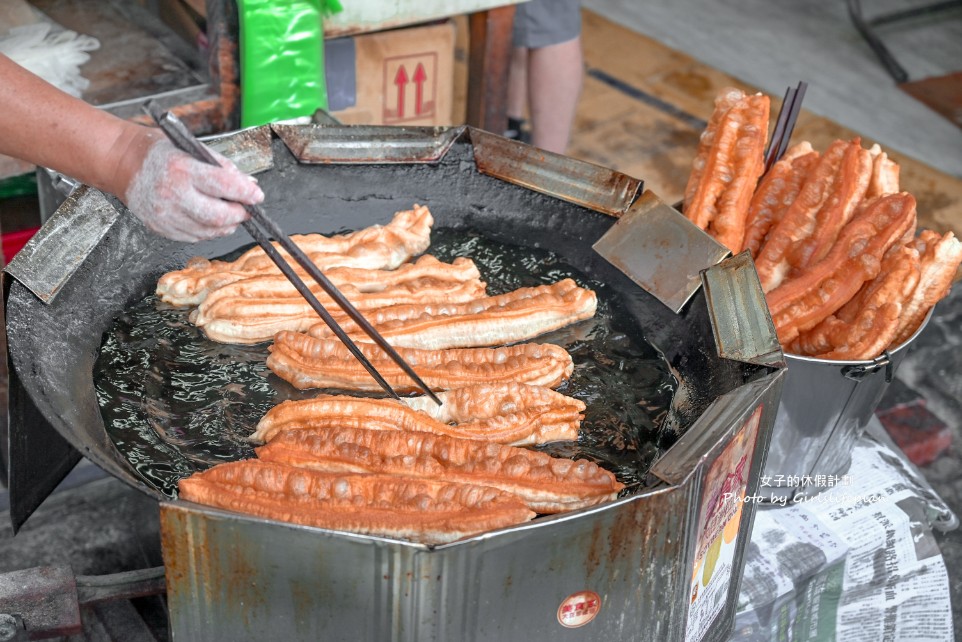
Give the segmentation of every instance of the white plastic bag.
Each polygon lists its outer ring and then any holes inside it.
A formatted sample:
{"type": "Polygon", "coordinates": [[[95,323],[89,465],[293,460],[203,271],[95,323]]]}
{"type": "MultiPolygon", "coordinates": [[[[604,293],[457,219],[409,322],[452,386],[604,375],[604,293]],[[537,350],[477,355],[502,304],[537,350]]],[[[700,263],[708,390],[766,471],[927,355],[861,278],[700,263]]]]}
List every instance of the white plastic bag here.
{"type": "Polygon", "coordinates": [[[66,92],[79,97],[90,82],[82,76],[79,67],[88,61],[90,57],[87,52],[98,49],[101,45],[96,38],[67,30],[53,31],[50,23],[37,23],[13,28],[4,36],[0,38],[0,52],[35,74],[66,92]]]}

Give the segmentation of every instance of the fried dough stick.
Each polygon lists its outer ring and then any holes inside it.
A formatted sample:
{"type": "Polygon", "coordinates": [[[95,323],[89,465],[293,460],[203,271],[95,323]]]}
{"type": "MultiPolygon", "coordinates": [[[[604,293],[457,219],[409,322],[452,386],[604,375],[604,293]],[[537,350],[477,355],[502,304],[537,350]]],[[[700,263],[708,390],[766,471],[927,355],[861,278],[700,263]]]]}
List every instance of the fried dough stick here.
{"type": "Polygon", "coordinates": [[[794,249],[811,237],[814,232],[819,212],[830,197],[846,152],[852,145],[845,141],[835,141],[821,156],[817,164],[807,175],[797,196],[778,223],[773,226],[758,253],[755,264],[764,292],[770,292],[788,278],[793,267],[791,254],[794,249]]]}
{"type": "Polygon", "coordinates": [[[811,329],[850,300],[866,281],[873,279],[879,274],[882,256],[915,224],[915,199],[907,193],[880,197],[868,205],[843,228],[836,243],[826,258],[799,276],[787,281],[767,294],[767,301],[779,339],[783,346],[788,346],[803,332],[811,329]]]}
{"type": "Polygon", "coordinates": [[[801,334],[791,347],[791,352],[828,359],[843,360],[863,360],[875,358],[891,343],[895,336],[903,302],[909,298],[919,282],[920,274],[919,254],[916,249],[902,245],[896,245],[887,252],[882,261],[880,273],[875,279],[865,284],[859,292],[835,314],[828,317],[811,330],[801,334]]]}
{"type": "Polygon", "coordinates": [[[391,399],[362,398],[343,395],[322,395],[312,399],[282,402],[267,412],[249,438],[252,443],[266,443],[283,430],[331,427],[360,427],[381,430],[417,431],[513,445],[541,444],[551,441],[576,439],[585,408],[585,403],[546,388],[515,383],[473,386],[437,395],[444,401],[444,415],[432,416],[418,410],[420,402],[416,399],[406,399],[404,403],[391,399]]]}
{"type": "Polygon", "coordinates": [[[723,89],[715,98],[713,110],[705,129],[700,136],[698,149],[692,164],[692,169],[685,189],[683,210],[687,210],[692,202],[701,182],[709,161],[709,157],[723,118],[735,104],[747,97],[746,93],[740,89],[728,87],[723,89]]]}
{"type": "Polygon", "coordinates": [[[909,339],[919,327],[931,307],[948,294],[962,259],[962,245],[951,231],[942,236],[933,231],[927,230],[921,233],[914,245],[920,252],[921,274],[919,284],[910,298],[906,300],[893,345],[898,345],[909,339]]]}
{"type": "Polygon", "coordinates": [[[741,251],[749,250],[753,258],[758,256],[759,251],[769,231],[778,224],[796,198],[806,177],[818,162],[819,154],[813,150],[810,143],[804,142],[790,148],[785,154],[783,158],[774,164],[761,180],[750,204],[741,251]]]}
{"type": "Polygon", "coordinates": [[[865,198],[870,199],[883,195],[899,192],[900,169],[899,165],[890,159],[886,153],[881,150],[880,146],[876,144],[869,151],[873,159],[873,168],[870,183],[865,198]]]}
{"type": "Polygon", "coordinates": [[[528,449],[418,432],[381,431],[360,429],[328,428],[284,432],[256,451],[260,459],[331,473],[356,473],[387,474],[493,487],[520,497],[530,509],[540,513],[556,513],[590,506],[614,499],[624,486],[609,472],[589,461],[558,458],[528,449]]]}
{"type": "Polygon", "coordinates": [[[330,474],[257,460],[246,460],[221,464],[179,481],[179,497],[184,500],[264,518],[304,525],[363,534],[391,537],[429,544],[449,542],[471,535],[528,521],[536,516],[518,497],[491,487],[379,475],[330,474]]]}
{"type": "MultiPolygon", "coordinates": [[[[337,267],[348,267],[372,269],[393,269],[428,249],[433,218],[427,207],[416,205],[412,210],[397,212],[391,222],[384,226],[376,225],[346,234],[329,236],[318,234],[294,235],[290,238],[322,270],[337,267]]],[[[280,271],[260,247],[253,247],[234,261],[228,262],[197,257],[190,259],[185,268],[164,274],[158,281],[156,292],[160,300],[176,305],[196,305],[203,301],[210,291],[241,278],[267,273],[280,275],[280,271]]],[[[298,265],[275,241],[275,246],[290,265],[298,265]]]]}
{"type": "MultiPolygon", "coordinates": [[[[594,316],[598,299],[593,291],[580,287],[571,279],[564,279],[553,284],[519,289],[508,293],[457,304],[399,305],[375,310],[365,316],[392,346],[426,349],[438,349],[504,345],[533,338],[545,333],[594,316]]],[[[341,326],[356,341],[370,341],[352,321],[345,321],[341,326]]],[[[333,334],[324,323],[310,327],[309,334],[319,338],[330,338],[333,334]]]]}
{"type": "MultiPolygon", "coordinates": [[[[561,347],[551,344],[525,343],[507,347],[434,350],[398,348],[399,354],[433,390],[444,390],[488,382],[513,381],[554,388],[572,375],[573,367],[571,356],[561,347]]],[[[273,372],[299,389],[324,388],[377,391],[380,387],[346,347],[338,339],[320,339],[296,332],[281,332],[276,335],[266,364],[273,372]]],[[[417,390],[410,378],[379,347],[369,343],[358,343],[359,348],[397,392],[413,392],[417,390]]]]}
{"type": "Polygon", "coordinates": [[[740,99],[721,116],[702,173],[697,177],[698,185],[684,212],[687,217],[732,251],[740,250],[744,237],[749,205],[759,178],[764,170],[764,150],[767,132],[770,101],[767,96],[758,94],[740,99]]]}
{"type": "MultiPolygon", "coordinates": [[[[318,314],[298,292],[288,293],[285,284],[278,282],[280,295],[274,296],[256,291],[256,285],[248,297],[245,291],[247,280],[236,282],[214,291],[189,316],[190,322],[203,329],[208,339],[229,344],[253,344],[268,341],[279,331],[306,331],[318,322],[318,314]]],[[[462,303],[473,301],[485,295],[485,283],[478,280],[465,282],[440,280],[429,277],[395,284],[381,291],[363,292],[350,285],[340,287],[341,293],[360,311],[376,310],[395,305],[462,303]]],[[[308,286],[318,300],[339,323],[349,317],[317,283],[313,282],[308,286]]],[[[285,276],[275,278],[286,281],[285,276]]]]}
{"type": "Polygon", "coordinates": [[[795,244],[789,254],[794,274],[800,273],[822,260],[828,253],[835,242],[841,229],[853,216],[857,208],[862,202],[870,183],[873,169],[872,157],[868,150],[862,148],[859,139],[849,143],[845,150],[831,189],[826,195],[826,199],[815,215],[814,228],[808,238],[795,244]]]}

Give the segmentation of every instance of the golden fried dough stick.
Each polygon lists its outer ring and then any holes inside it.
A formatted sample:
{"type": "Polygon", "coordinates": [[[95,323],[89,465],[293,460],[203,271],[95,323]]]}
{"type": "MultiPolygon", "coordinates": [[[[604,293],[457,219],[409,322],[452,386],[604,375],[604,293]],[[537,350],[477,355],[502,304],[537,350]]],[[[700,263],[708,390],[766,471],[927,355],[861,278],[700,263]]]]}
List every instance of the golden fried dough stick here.
{"type": "Polygon", "coordinates": [[[796,243],[788,254],[793,268],[792,274],[798,274],[822,260],[828,253],[835,242],[841,229],[851,218],[862,201],[868,188],[873,168],[871,153],[861,147],[860,141],[856,138],[846,148],[832,186],[820,208],[815,215],[815,223],[810,235],[804,240],[796,243]]]}
{"type": "MultiPolygon", "coordinates": [[[[376,225],[347,234],[328,236],[317,234],[291,236],[291,240],[302,249],[319,268],[348,267],[375,269],[394,269],[412,257],[426,251],[430,243],[430,235],[433,219],[427,207],[415,205],[413,210],[397,212],[390,223],[384,226],[376,225]]],[[[212,261],[199,257],[192,258],[184,269],[166,273],[159,279],[156,293],[161,300],[176,305],[195,305],[204,300],[209,292],[246,274],[251,275],[262,273],[280,274],[279,270],[260,247],[253,247],[233,262],[212,261]]],[[[275,242],[280,254],[292,265],[298,264],[275,242]]]]}
{"type": "Polygon", "coordinates": [[[221,464],[179,481],[180,499],[263,518],[328,529],[403,539],[428,544],[444,543],[482,532],[528,521],[536,515],[517,497],[494,488],[385,475],[330,474],[257,460],[247,460],[221,464]]]}
{"type": "Polygon", "coordinates": [[[364,473],[397,475],[493,487],[520,497],[530,509],[539,513],[556,513],[587,507],[615,499],[624,486],[608,471],[585,459],[573,461],[522,448],[418,432],[379,431],[360,429],[329,428],[283,432],[256,451],[259,459],[331,473],[364,473]]]}
{"type": "MultiPolygon", "coordinates": [[[[433,350],[398,348],[399,354],[433,390],[443,390],[487,382],[514,381],[555,388],[571,375],[573,368],[572,358],[564,349],[556,345],[526,343],[506,347],[433,350]]],[[[346,347],[338,339],[318,339],[305,334],[281,331],[275,337],[266,364],[273,372],[299,389],[324,388],[377,391],[380,387],[346,347]]],[[[413,392],[417,389],[406,374],[375,344],[358,342],[358,347],[397,392],[413,392]]]]}
{"type": "Polygon", "coordinates": [[[882,257],[915,222],[915,199],[906,193],[880,197],[864,208],[843,228],[836,243],[826,258],[799,276],[789,280],[767,294],[767,300],[778,337],[784,347],[790,345],[800,333],[811,329],[850,300],[865,282],[878,276],[882,257]]]}
{"type": "Polygon", "coordinates": [[[869,151],[873,159],[873,168],[870,183],[865,198],[870,199],[883,195],[899,192],[900,166],[889,158],[876,143],[869,151]]]}
{"type": "Polygon", "coordinates": [[[827,359],[848,360],[861,360],[875,358],[890,344],[895,335],[902,304],[916,288],[920,277],[919,253],[916,249],[902,245],[895,245],[883,256],[879,276],[865,284],[859,292],[835,314],[828,317],[811,330],[801,334],[792,345],[800,353],[827,359]]]}
{"type": "Polygon", "coordinates": [[[769,104],[769,98],[760,94],[746,97],[736,102],[721,118],[702,173],[698,179],[698,186],[684,212],[687,217],[727,247],[735,252],[741,248],[749,205],[758,180],[764,169],[764,150],[767,131],[769,104]]]}
{"type": "Polygon", "coordinates": [[[558,418],[558,422],[569,422],[571,417],[580,417],[586,405],[579,400],[562,394],[545,387],[510,381],[492,383],[484,383],[441,392],[437,395],[442,402],[441,407],[425,396],[401,399],[403,403],[445,424],[469,422],[494,418],[501,419],[507,417],[509,422],[514,413],[534,408],[541,414],[558,418]]]}
{"type": "MultiPolygon", "coordinates": [[[[459,304],[399,305],[373,311],[365,316],[392,346],[426,349],[440,349],[503,345],[526,340],[594,316],[597,300],[594,291],[579,287],[572,279],[564,279],[554,284],[520,289],[504,294],[459,304]]],[[[352,321],[345,321],[341,327],[356,341],[371,341],[352,321]]],[[[308,333],[319,338],[329,338],[334,335],[324,323],[311,326],[308,333]]]]}
{"type": "Polygon", "coordinates": [[[748,250],[753,257],[757,257],[762,244],[770,230],[777,225],[797,196],[806,177],[819,160],[818,152],[813,151],[810,143],[802,142],[789,149],[781,160],[775,163],[762,179],[752,198],[746,223],[746,229],[741,251],[748,250]]]}
{"type": "Polygon", "coordinates": [[[541,444],[551,441],[576,439],[585,407],[582,402],[547,389],[540,389],[538,393],[521,394],[496,407],[482,399],[472,405],[469,397],[491,395],[488,386],[471,386],[451,402],[460,402],[463,407],[456,410],[459,416],[470,417],[455,425],[450,425],[396,400],[367,398],[338,395],[322,395],[312,399],[282,402],[266,413],[249,439],[254,443],[265,443],[284,430],[331,427],[358,427],[381,430],[421,431],[461,438],[482,440],[513,445],[541,444]],[[490,413],[473,415],[468,410],[482,410],[490,413]]]}
{"type": "Polygon", "coordinates": [[[832,360],[866,360],[874,358],[882,353],[896,332],[902,307],[901,302],[885,302],[880,307],[867,310],[858,319],[858,323],[839,348],[816,356],[823,359],[832,360]]]}
{"type": "Polygon", "coordinates": [[[792,267],[790,260],[790,253],[795,246],[811,236],[814,230],[817,214],[828,197],[849,143],[842,141],[835,141],[821,156],[818,162],[805,179],[798,195],[779,222],[773,226],[758,253],[755,264],[764,291],[769,292],[776,288],[787,278],[792,267]]]}
{"type": "MultiPolygon", "coordinates": [[[[429,279],[444,282],[481,282],[480,273],[472,260],[460,256],[451,263],[445,263],[430,255],[422,255],[416,261],[403,264],[394,270],[360,268],[343,266],[325,269],[323,264],[328,258],[342,256],[333,254],[314,254],[319,258],[318,263],[325,275],[338,288],[352,287],[363,293],[380,292],[403,283],[407,283],[421,279],[429,279]]],[[[238,291],[246,296],[294,296],[298,292],[287,278],[274,268],[257,272],[224,272],[200,279],[197,284],[204,285],[195,298],[174,301],[168,298],[163,299],[169,303],[198,305],[203,304],[211,294],[242,280],[245,285],[238,291]]],[[[291,269],[317,292],[316,284],[299,264],[293,264],[291,269]]]]}
{"type": "Polygon", "coordinates": [[[962,245],[951,231],[942,235],[928,230],[921,233],[917,247],[920,251],[921,275],[918,287],[905,302],[899,324],[898,330],[893,341],[893,346],[897,346],[911,338],[928,313],[929,309],[948,294],[962,259],[962,245]]]}
{"type": "MultiPolygon", "coordinates": [[[[279,331],[305,331],[318,322],[317,312],[296,290],[288,291],[285,284],[286,277],[272,277],[280,294],[273,296],[268,292],[258,297],[258,288],[264,287],[263,277],[256,279],[250,298],[245,291],[247,281],[238,281],[214,291],[189,316],[190,322],[203,329],[209,339],[228,344],[253,344],[268,341],[279,331]]],[[[424,278],[398,283],[381,291],[361,292],[352,286],[346,284],[340,288],[341,293],[360,311],[376,310],[395,305],[425,304],[447,302],[457,303],[473,301],[485,295],[485,284],[480,281],[461,282],[424,278]]],[[[318,284],[313,281],[308,285],[318,300],[338,322],[349,317],[318,284]]]]}
{"type": "Polygon", "coordinates": [[[687,210],[694,198],[709,161],[709,157],[722,120],[732,107],[748,96],[742,89],[728,87],[721,90],[714,100],[714,108],[705,129],[700,136],[699,144],[685,191],[683,211],[687,210]]]}
{"type": "MultiPolygon", "coordinates": [[[[754,95],[732,108],[729,114],[732,118],[743,117],[732,155],[732,169],[734,173],[730,182],[718,198],[717,213],[709,225],[708,231],[720,243],[735,253],[742,248],[750,203],[759,179],[764,171],[764,160],[770,104],[768,96],[754,95]],[[742,108],[744,103],[744,116],[742,108]]],[[[723,174],[719,178],[724,181],[727,177],[723,174]]]]}

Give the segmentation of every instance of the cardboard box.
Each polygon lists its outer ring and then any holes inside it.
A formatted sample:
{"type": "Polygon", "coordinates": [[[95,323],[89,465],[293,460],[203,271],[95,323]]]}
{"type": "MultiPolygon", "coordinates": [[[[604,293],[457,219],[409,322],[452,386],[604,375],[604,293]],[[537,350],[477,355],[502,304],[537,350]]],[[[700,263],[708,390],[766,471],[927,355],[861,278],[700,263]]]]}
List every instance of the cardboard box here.
{"type": "Polygon", "coordinates": [[[334,117],[346,124],[421,125],[451,125],[454,88],[454,58],[456,29],[453,21],[448,20],[436,24],[372,33],[352,37],[325,40],[325,60],[329,110],[334,117]]]}

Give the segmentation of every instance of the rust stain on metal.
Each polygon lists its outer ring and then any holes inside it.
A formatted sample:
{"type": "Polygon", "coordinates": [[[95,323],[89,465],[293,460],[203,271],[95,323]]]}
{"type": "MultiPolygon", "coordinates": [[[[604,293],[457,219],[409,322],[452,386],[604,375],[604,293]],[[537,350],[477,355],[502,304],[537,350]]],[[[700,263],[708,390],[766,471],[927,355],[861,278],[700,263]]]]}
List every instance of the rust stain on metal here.
{"type": "Polygon", "coordinates": [[[599,548],[602,543],[602,525],[599,521],[595,521],[592,526],[592,531],[586,557],[586,570],[588,575],[592,576],[599,567],[601,559],[601,552],[599,548]]]}
{"type": "MultiPolygon", "coordinates": [[[[188,515],[181,510],[166,504],[161,504],[161,541],[169,599],[192,600],[190,588],[194,567],[195,547],[197,543],[190,528],[188,515]]],[[[211,584],[205,582],[205,593],[211,584]]]]}

